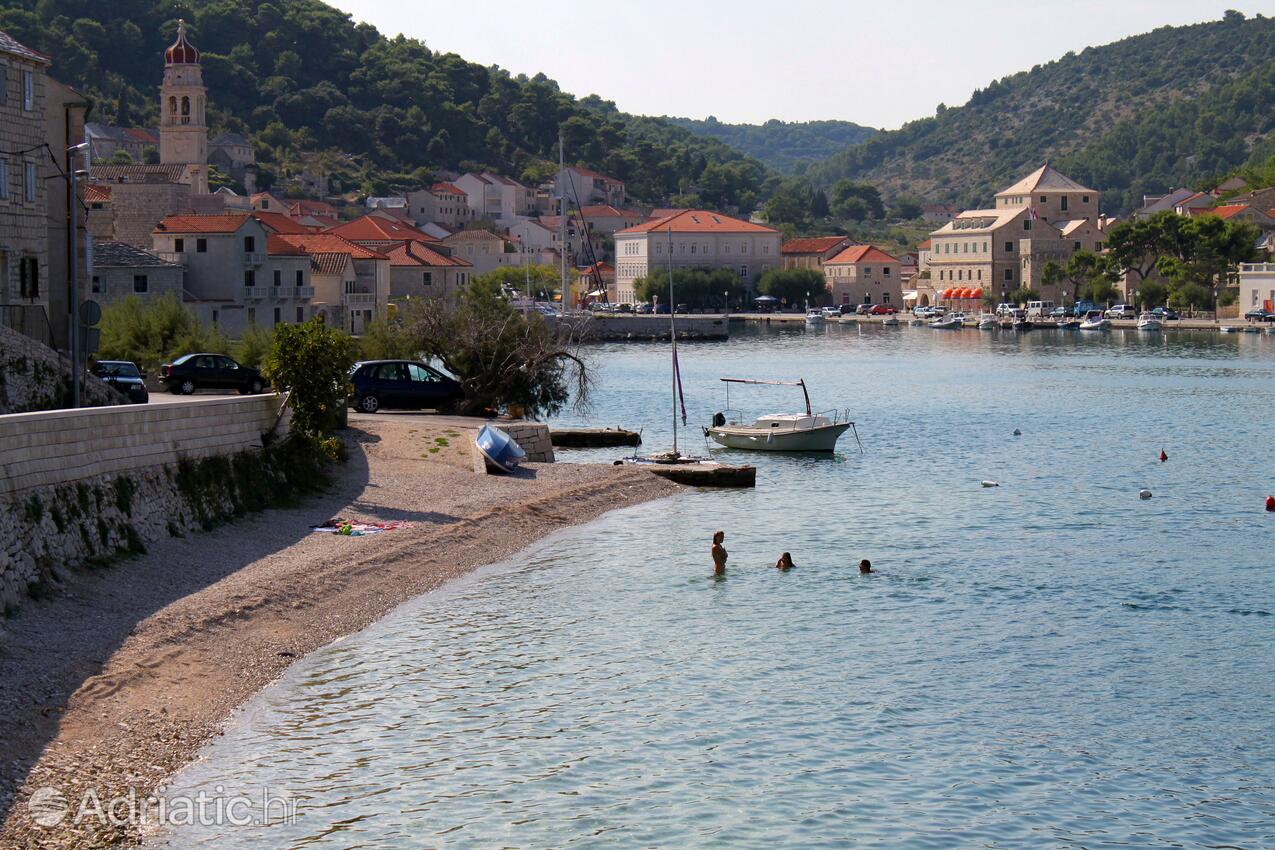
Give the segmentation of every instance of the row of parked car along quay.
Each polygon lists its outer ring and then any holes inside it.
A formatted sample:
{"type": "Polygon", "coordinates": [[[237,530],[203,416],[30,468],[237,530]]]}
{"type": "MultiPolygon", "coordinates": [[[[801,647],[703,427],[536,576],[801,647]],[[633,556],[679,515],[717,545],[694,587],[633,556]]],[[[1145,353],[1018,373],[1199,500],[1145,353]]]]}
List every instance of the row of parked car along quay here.
{"type": "MultiPolygon", "coordinates": [[[[392,409],[445,411],[453,408],[465,397],[461,385],[448,375],[424,363],[407,360],[380,360],[356,363],[351,371],[352,394],[348,406],[366,413],[392,409]]],[[[191,396],[198,392],[256,394],[271,391],[271,386],[259,370],[239,363],[226,355],[210,353],[196,353],[183,356],[161,366],[152,381],[174,396],[191,396]]],[[[92,373],[124,394],[132,404],[144,404],[150,401],[151,394],[145,377],[135,363],[129,361],[101,360],[91,366],[92,373]]]]}

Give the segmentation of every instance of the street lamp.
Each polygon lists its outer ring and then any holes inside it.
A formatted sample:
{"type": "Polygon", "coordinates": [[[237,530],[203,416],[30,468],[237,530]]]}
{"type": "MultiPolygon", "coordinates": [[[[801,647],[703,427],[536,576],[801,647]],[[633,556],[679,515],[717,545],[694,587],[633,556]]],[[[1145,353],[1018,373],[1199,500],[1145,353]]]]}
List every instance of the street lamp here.
{"type": "Polygon", "coordinates": [[[86,141],[67,148],[69,193],[70,258],[70,279],[69,283],[71,368],[72,391],[71,408],[80,408],[80,377],[82,356],[79,321],[79,308],[80,294],[78,282],[78,213],[79,200],[77,186],[77,177],[88,176],[89,160],[89,146],[86,141]],[[85,166],[84,170],[76,170],[72,162],[72,156],[83,151],[85,166]]]}
{"type": "Polygon", "coordinates": [[[729,314],[729,290],[723,292],[724,300],[724,309],[726,314],[729,314]]]}

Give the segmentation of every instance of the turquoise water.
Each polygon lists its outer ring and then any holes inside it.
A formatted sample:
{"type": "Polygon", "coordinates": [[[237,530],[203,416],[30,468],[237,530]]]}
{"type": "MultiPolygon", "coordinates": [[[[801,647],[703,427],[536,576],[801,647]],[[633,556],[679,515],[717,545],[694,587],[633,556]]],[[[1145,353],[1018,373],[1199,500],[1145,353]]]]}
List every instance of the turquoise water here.
{"type": "MultiPolygon", "coordinates": [[[[607,515],[406,606],[370,629],[304,659],[252,704],[169,791],[295,795],[301,816],[288,826],[179,828],[164,846],[180,848],[416,848],[1267,847],[1275,846],[1275,519],[1261,503],[1275,488],[1270,439],[1275,398],[1275,338],[1253,336],[946,332],[837,326],[740,333],[728,343],[681,347],[692,425],[722,406],[719,375],[808,379],[816,407],[851,407],[866,451],[846,435],[835,458],[730,454],[759,464],[756,491],[692,492],[607,515]],[[726,580],[710,579],[709,536],[722,527],[731,562],[726,580]],[[789,549],[798,569],[781,574],[770,566],[789,549]],[[853,565],[865,556],[880,572],[861,578],[853,565]]],[[[602,375],[592,424],[645,426],[648,449],[667,447],[667,347],[617,344],[595,351],[602,375]]],[[[732,406],[760,414],[796,407],[793,390],[732,390],[732,406]]]]}

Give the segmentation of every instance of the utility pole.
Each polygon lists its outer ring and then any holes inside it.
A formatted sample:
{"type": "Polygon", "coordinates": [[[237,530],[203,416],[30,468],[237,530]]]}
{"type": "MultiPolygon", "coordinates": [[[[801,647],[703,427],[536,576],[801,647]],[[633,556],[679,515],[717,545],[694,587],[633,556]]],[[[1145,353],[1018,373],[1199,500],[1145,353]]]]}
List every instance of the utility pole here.
{"type": "Polygon", "coordinates": [[[70,332],[72,393],[71,408],[81,407],[81,384],[82,352],[79,307],[81,295],[78,284],[78,213],[79,201],[77,185],[77,178],[81,172],[76,169],[75,155],[83,150],[85,159],[85,173],[87,177],[88,159],[88,143],[81,143],[67,148],[67,157],[69,193],[69,237],[70,249],[69,264],[70,278],[68,283],[70,306],[70,332]]]}

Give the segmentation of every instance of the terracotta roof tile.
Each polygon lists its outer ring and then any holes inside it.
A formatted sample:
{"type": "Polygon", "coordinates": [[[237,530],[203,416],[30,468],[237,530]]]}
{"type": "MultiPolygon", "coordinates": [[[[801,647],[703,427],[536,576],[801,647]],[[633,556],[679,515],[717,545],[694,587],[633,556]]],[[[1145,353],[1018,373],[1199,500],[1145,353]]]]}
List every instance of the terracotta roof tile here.
{"type": "Polygon", "coordinates": [[[828,236],[824,237],[816,237],[796,238],[783,243],[780,254],[790,255],[801,254],[821,254],[850,241],[848,237],[842,236],[828,236]]]}
{"type": "Polygon", "coordinates": [[[618,231],[617,234],[631,234],[657,231],[661,232],[686,233],[755,233],[778,234],[774,229],[709,211],[692,209],[680,211],[676,214],[665,218],[650,221],[618,231]]]}
{"type": "Polygon", "coordinates": [[[401,220],[369,215],[365,215],[352,221],[329,228],[328,232],[353,241],[388,241],[415,240],[427,242],[438,240],[401,220]]]}
{"type": "Polygon", "coordinates": [[[307,250],[283,239],[278,235],[274,234],[267,234],[267,251],[269,255],[280,255],[303,256],[307,254],[307,250]]]}
{"type": "Polygon", "coordinates": [[[285,233],[300,234],[313,232],[310,228],[281,213],[262,211],[255,211],[252,215],[268,229],[276,233],[285,233]]]}
{"type": "Polygon", "coordinates": [[[347,254],[355,259],[386,259],[385,254],[357,244],[333,233],[281,234],[277,237],[303,249],[312,254],[331,253],[347,254]]]}
{"type": "Polygon", "coordinates": [[[109,185],[104,185],[89,183],[84,185],[84,202],[109,202],[111,198],[111,189],[109,185]]]}
{"type": "Polygon", "coordinates": [[[898,262],[897,258],[872,245],[854,245],[847,248],[825,263],[827,265],[849,264],[863,262],[898,262]]]}
{"type": "Polygon", "coordinates": [[[0,53],[8,53],[38,63],[48,65],[51,61],[49,57],[23,45],[4,32],[0,30],[0,53]]]}
{"type": "Polygon", "coordinates": [[[406,241],[387,251],[392,266],[399,267],[470,267],[472,263],[443,253],[420,241],[406,241]]]}
{"type": "Polygon", "coordinates": [[[236,214],[224,214],[202,215],[192,214],[167,216],[157,224],[154,232],[181,233],[219,233],[230,234],[238,231],[251,217],[247,212],[236,214]]]}
{"type": "Polygon", "coordinates": [[[580,213],[584,218],[595,218],[612,217],[630,219],[641,221],[646,218],[642,213],[630,210],[622,210],[610,205],[587,205],[581,208],[580,213]]]}
{"type": "Polygon", "coordinates": [[[345,271],[351,256],[347,253],[313,253],[311,257],[311,267],[314,272],[329,274],[339,274],[345,271]]]}
{"type": "Polygon", "coordinates": [[[449,182],[441,182],[431,185],[431,192],[436,193],[448,193],[458,195],[462,197],[468,197],[468,193],[453,184],[449,182]]]}

